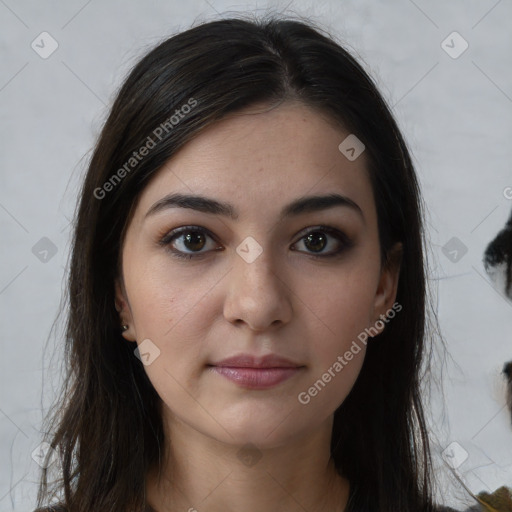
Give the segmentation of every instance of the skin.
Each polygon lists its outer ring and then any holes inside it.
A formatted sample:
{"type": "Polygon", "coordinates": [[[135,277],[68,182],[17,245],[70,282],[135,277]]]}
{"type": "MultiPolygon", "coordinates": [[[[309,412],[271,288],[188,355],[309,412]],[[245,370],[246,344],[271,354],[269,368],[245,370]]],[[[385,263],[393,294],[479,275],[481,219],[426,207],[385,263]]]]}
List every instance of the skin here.
{"type": "Polygon", "coordinates": [[[366,328],[372,326],[395,302],[399,265],[381,268],[376,210],[364,154],[350,162],[337,148],[348,134],[317,111],[298,103],[285,103],[275,108],[254,108],[219,121],[186,145],[162,168],[144,189],[131,218],[122,249],[122,275],[116,282],[116,300],[121,323],[129,326],[122,336],[138,344],[149,338],[161,354],[144,368],[163,402],[163,418],[168,441],[160,474],[150,473],[147,482],[148,501],[158,512],[176,510],[219,512],[275,510],[321,512],[343,510],[348,498],[349,482],[336,473],[329,452],[333,415],[355,383],[363,362],[366,346],[305,406],[297,401],[298,394],[309,389],[366,328]],[[293,377],[266,391],[243,388],[211,370],[207,364],[242,353],[262,355],[272,353],[293,360],[303,366],[293,377]],[[181,208],[169,208],[145,217],[148,210],[168,193],[198,194],[233,204],[239,215],[238,219],[181,208]],[[280,209],[299,197],[335,193],[349,197],[363,212],[341,205],[280,220],[280,209]],[[316,247],[323,255],[345,246],[329,233],[327,245],[307,245],[304,236],[324,224],[345,233],[354,242],[337,256],[314,259],[316,247]],[[180,236],[166,248],[157,243],[173,229],[188,225],[205,227],[213,236],[188,245],[180,236]],[[255,238],[263,252],[250,264],[235,251],[247,236],[255,238]],[[198,259],[177,259],[171,255],[170,246],[185,253],[202,252],[198,259]],[[239,456],[252,445],[257,461],[249,466],[239,456]]]}

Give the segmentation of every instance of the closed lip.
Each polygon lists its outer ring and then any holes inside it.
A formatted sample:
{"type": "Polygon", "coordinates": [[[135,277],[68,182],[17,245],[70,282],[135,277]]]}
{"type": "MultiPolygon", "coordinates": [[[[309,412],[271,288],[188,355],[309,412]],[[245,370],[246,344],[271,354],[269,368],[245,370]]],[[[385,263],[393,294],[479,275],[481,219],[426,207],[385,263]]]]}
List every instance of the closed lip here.
{"type": "Polygon", "coordinates": [[[255,390],[263,390],[271,388],[289,379],[293,376],[299,373],[304,366],[297,363],[289,359],[274,354],[270,354],[265,356],[254,356],[250,354],[241,354],[239,355],[227,358],[209,365],[212,371],[222,376],[232,382],[243,388],[255,390]]]}
{"type": "Polygon", "coordinates": [[[291,360],[274,354],[270,354],[265,356],[254,356],[250,354],[243,354],[231,357],[212,363],[209,366],[237,368],[298,368],[304,366],[291,360]]]}

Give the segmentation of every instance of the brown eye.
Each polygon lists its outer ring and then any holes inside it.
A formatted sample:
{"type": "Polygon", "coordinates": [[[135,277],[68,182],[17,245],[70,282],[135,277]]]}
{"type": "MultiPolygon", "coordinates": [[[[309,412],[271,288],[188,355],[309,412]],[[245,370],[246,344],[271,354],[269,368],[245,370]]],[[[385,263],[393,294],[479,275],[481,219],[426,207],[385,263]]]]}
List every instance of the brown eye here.
{"type": "Polygon", "coordinates": [[[303,243],[307,253],[308,252],[314,257],[319,257],[321,258],[335,256],[353,246],[352,240],[346,235],[336,229],[326,226],[319,226],[308,233],[300,239],[298,243],[303,243]],[[327,251],[323,251],[326,247],[331,248],[327,251]]]}
{"type": "Polygon", "coordinates": [[[191,231],[184,235],[183,240],[183,245],[188,249],[194,252],[200,250],[204,247],[206,238],[204,234],[200,232],[196,231],[191,231]]]}
{"type": "Polygon", "coordinates": [[[190,259],[196,257],[204,255],[208,250],[215,250],[218,246],[210,242],[210,249],[202,250],[208,246],[208,240],[213,240],[212,236],[203,228],[195,226],[185,226],[174,230],[167,234],[160,242],[161,245],[168,246],[173,256],[190,259]]]}
{"type": "Polygon", "coordinates": [[[324,233],[318,231],[311,233],[304,238],[305,242],[305,246],[310,250],[314,252],[320,252],[324,249],[327,244],[327,238],[324,233]]]}

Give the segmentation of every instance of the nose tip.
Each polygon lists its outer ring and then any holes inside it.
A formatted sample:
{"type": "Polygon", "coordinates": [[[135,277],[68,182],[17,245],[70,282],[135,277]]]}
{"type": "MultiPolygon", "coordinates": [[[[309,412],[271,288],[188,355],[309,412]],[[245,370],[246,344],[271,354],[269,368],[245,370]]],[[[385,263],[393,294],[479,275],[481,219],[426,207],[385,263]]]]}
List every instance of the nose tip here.
{"type": "Polygon", "coordinates": [[[226,319],[235,325],[246,324],[253,332],[261,332],[272,328],[274,329],[290,321],[292,311],[288,289],[280,275],[271,266],[271,261],[263,254],[249,264],[241,258],[232,270],[224,307],[224,315],[226,319]]]}

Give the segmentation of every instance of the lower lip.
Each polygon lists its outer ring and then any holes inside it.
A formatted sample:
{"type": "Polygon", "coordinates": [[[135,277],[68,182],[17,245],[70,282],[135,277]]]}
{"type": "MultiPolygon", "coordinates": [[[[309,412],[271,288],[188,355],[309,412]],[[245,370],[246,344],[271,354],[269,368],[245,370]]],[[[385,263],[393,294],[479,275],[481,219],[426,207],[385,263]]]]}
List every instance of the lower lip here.
{"type": "Polygon", "coordinates": [[[290,378],[299,372],[300,367],[261,368],[231,367],[225,367],[213,366],[212,369],[229,380],[243,387],[254,389],[267,389],[275,386],[290,378]]]}

